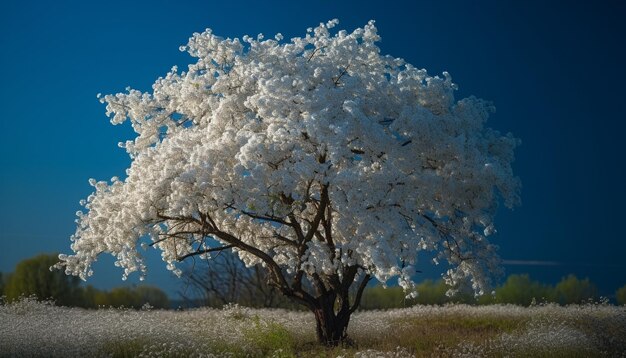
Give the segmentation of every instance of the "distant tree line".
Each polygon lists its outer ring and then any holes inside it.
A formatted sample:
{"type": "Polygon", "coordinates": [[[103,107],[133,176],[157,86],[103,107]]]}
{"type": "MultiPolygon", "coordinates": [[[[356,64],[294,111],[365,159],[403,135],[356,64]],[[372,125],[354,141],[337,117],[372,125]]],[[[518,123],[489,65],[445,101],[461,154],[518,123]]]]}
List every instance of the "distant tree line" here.
{"type": "Polygon", "coordinates": [[[5,300],[9,302],[19,299],[24,296],[34,296],[42,300],[52,300],[56,304],[62,306],[71,306],[87,308],[114,307],[141,308],[147,303],[154,308],[169,308],[169,300],[166,294],[157,287],[149,286],[125,287],[114,288],[110,291],[99,290],[91,286],[82,287],[78,278],[73,276],[67,276],[64,272],[57,270],[50,270],[51,266],[58,262],[57,254],[43,254],[24,260],[17,264],[14,272],[7,275],[0,274],[0,296],[4,296],[5,300]]]}
{"type": "MultiPolygon", "coordinates": [[[[476,298],[472,295],[461,293],[450,297],[446,295],[448,287],[442,280],[435,281],[426,280],[417,286],[418,296],[414,299],[405,299],[405,295],[401,288],[395,287],[385,289],[381,286],[372,287],[365,292],[362,303],[363,309],[381,309],[405,307],[417,304],[438,305],[449,303],[483,304],[512,304],[528,306],[534,303],[555,303],[563,305],[572,304],[578,304],[600,300],[597,288],[589,279],[580,279],[573,275],[566,276],[554,286],[541,283],[530,279],[528,275],[514,275],[509,276],[505,282],[494,290],[494,294],[487,294],[476,298]]],[[[626,304],[626,285],[616,292],[615,300],[619,304],[626,304]]]]}
{"type": "MultiPolygon", "coordinates": [[[[495,294],[487,294],[476,298],[471,293],[460,293],[451,297],[445,295],[449,288],[442,280],[425,280],[417,286],[418,296],[414,299],[405,299],[406,293],[399,287],[391,287],[385,288],[380,285],[367,288],[364,292],[360,307],[362,309],[381,309],[405,307],[417,304],[438,305],[449,303],[484,304],[513,304],[528,306],[532,303],[551,302],[563,305],[596,301],[600,299],[597,288],[589,279],[580,279],[573,275],[566,276],[554,286],[541,283],[530,279],[529,275],[510,275],[505,282],[494,290],[495,294]]],[[[224,251],[212,259],[197,262],[184,271],[183,277],[185,281],[183,298],[195,297],[194,305],[220,307],[229,302],[234,302],[251,307],[298,308],[289,301],[278,295],[274,288],[267,284],[264,270],[259,266],[248,268],[230,251],[224,251]]],[[[626,304],[626,285],[616,292],[615,301],[619,304],[626,304]]]]}
{"type": "MultiPolygon", "coordinates": [[[[53,300],[57,305],[89,308],[108,307],[123,307],[139,309],[147,303],[154,308],[170,308],[170,301],[163,291],[153,286],[120,287],[107,291],[97,289],[91,286],[82,287],[79,279],[49,268],[57,261],[57,254],[43,254],[19,262],[13,273],[7,274],[0,273],[0,296],[4,296],[4,300],[10,302],[25,296],[33,295],[42,300],[53,300]]],[[[553,286],[534,281],[527,275],[510,275],[502,285],[496,288],[493,295],[489,294],[475,298],[472,294],[462,293],[450,297],[446,295],[448,288],[443,281],[426,280],[417,285],[418,298],[406,299],[403,290],[398,287],[384,288],[380,285],[370,287],[364,291],[360,309],[386,309],[412,306],[416,304],[435,305],[450,303],[483,304],[513,304],[528,306],[533,303],[550,302],[566,305],[600,300],[597,288],[589,279],[580,279],[573,275],[569,275],[553,286]]],[[[246,268],[232,252],[224,252],[210,260],[200,262],[184,270],[184,284],[180,294],[187,306],[198,306],[221,307],[228,303],[237,303],[249,307],[300,308],[281,295],[267,282],[263,268],[259,266],[246,268]]],[[[626,285],[616,291],[614,299],[619,305],[626,305],[626,285]]]]}

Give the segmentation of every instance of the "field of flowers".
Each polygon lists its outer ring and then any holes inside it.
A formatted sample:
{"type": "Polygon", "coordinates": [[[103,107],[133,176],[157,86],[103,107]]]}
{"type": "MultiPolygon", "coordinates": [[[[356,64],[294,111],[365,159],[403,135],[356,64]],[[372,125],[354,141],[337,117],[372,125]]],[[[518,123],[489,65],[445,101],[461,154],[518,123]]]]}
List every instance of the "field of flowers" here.
{"type": "Polygon", "coordinates": [[[167,357],[263,356],[286,357],[292,356],[355,357],[481,357],[553,357],[626,356],[626,308],[600,304],[574,306],[538,305],[527,308],[507,305],[479,306],[456,305],[438,306],[418,306],[397,310],[356,312],[348,330],[354,345],[326,350],[315,343],[314,321],[311,313],[280,310],[249,309],[233,305],[220,309],[196,309],[181,311],[113,309],[90,310],[59,307],[29,299],[0,306],[0,357],[64,356],[167,357]]]}

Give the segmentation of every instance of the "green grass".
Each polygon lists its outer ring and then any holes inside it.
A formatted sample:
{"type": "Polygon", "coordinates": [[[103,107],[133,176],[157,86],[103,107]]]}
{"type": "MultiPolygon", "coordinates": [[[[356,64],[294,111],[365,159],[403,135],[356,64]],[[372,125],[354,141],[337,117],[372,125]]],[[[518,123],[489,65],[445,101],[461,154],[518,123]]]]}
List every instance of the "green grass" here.
{"type": "Polygon", "coordinates": [[[438,316],[424,317],[413,317],[396,320],[394,334],[390,335],[387,340],[379,342],[373,348],[379,350],[389,350],[399,346],[405,348],[419,356],[429,356],[435,354],[442,347],[454,347],[461,343],[473,343],[478,344],[483,343],[503,333],[510,333],[525,326],[526,320],[519,318],[494,316],[490,317],[470,317],[459,315],[454,315],[443,317],[438,316]]]}
{"type": "MultiPolygon", "coordinates": [[[[398,356],[431,357],[442,357],[457,356],[459,345],[466,345],[477,350],[476,356],[499,357],[546,358],[557,357],[590,357],[601,356],[601,351],[593,347],[583,349],[566,347],[501,347],[485,350],[481,347],[489,346],[489,342],[505,334],[516,335],[523,335],[537,317],[497,315],[464,315],[460,313],[437,314],[390,319],[388,329],[384,330],[378,335],[373,335],[366,330],[351,334],[352,345],[348,346],[330,348],[320,345],[310,337],[298,339],[284,326],[271,320],[263,320],[258,315],[230,317],[235,321],[246,321],[247,327],[243,329],[244,345],[234,345],[223,341],[213,340],[207,345],[207,351],[231,357],[274,357],[278,358],[297,357],[354,357],[358,353],[370,350],[374,352],[372,357],[384,352],[398,352],[398,356]]],[[[110,342],[103,353],[108,356],[125,358],[153,353],[161,357],[190,357],[194,351],[181,346],[156,342],[148,337],[137,337],[130,339],[110,342]]],[[[574,320],[567,325],[580,330],[590,337],[610,333],[610,337],[619,337],[623,328],[623,322],[607,317],[590,321],[574,320]]],[[[605,351],[604,356],[620,353],[618,348],[605,351]]]]}
{"type": "Polygon", "coordinates": [[[244,335],[257,351],[260,356],[272,356],[277,358],[290,357],[295,357],[295,340],[289,331],[281,325],[275,322],[264,322],[256,315],[252,320],[254,325],[245,331],[244,335]]]}
{"type": "Polygon", "coordinates": [[[371,357],[452,357],[457,356],[508,357],[569,357],[622,356],[626,350],[626,308],[601,304],[577,306],[538,305],[527,308],[503,305],[473,307],[465,305],[421,306],[398,310],[358,312],[352,317],[348,331],[352,344],[344,347],[327,348],[316,342],[314,317],[308,312],[277,310],[259,310],[237,307],[222,310],[204,309],[177,311],[86,310],[57,307],[30,300],[0,306],[0,356],[97,356],[130,357],[138,356],[181,357],[213,355],[235,357],[352,357],[356,355],[371,357]]]}
{"type": "MultiPolygon", "coordinates": [[[[102,351],[102,355],[115,358],[133,358],[139,356],[140,354],[158,357],[171,358],[176,358],[191,357],[197,352],[196,347],[192,347],[181,345],[156,341],[147,337],[142,337],[138,338],[133,338],[125,340],[112,341],[105,345],[105,349],[102,351]]],[[[205,351],[215,354],[222,354],[229,357],[248,357],[251,355],[241,347],[219,341],[212,341],[204,346],[205,351]]]]}
{"type": "Polygon", "coordinates": [[[361,351],[368,350],[383,352],[391,352],[400,350],[413,356],[422,357],[438,356],[441,349],[454,347],[463,342],[468,342],[480,344],[505,333],[510,333],[525,327],[527,319],[508,317],[465,317],[461,315],[447,316],[410,317],[391,321],[391,331],[377,337],[367,336],[361,336],[357,333],[351,336],[354,341],[352,346],[331,348],[323,347],[314,342],[301,342],[294,347],[298,357],[334,357],[339,356],[350,357],[361,351]]]}
{"type": "Polygon", "coordinates": [[[112,341],[107,344],[104,353],[113,357],[114,358],[118,358],[135,357],[140,354],[143,350],[144,346],[150,343],[149,339],[145,338],[134,338],[130,339],[121,341],[112,341]]]}
{"type": "MultiPolygon", "coordinates": [[[[391,320],[389,330],[380,336],[362,336],[357,332],[351,336],[354,343],[350,346],[327,348],[314,341],[298,341],[283,327],[275,323],[263,324],[257,320],[254,332],[246,335],[258,348],[259,356],[290,357],[353,357],[359,352],[370,350],[377,352],[399,352],[401,356],[430,357],[455,356],[459,346],[463,344],[476,347],[478,354],[490,357],[520,357],[524,358],[539,357],[589,357],[600,356],[600,352],[592,346],[585,349],[565,347],[554,348],[546,347],[500,347],[483,351],[481,347],[488,346],[489,342],[496,339],[504,334],[521,335],[525,332],[531,319],[530,317],[498,315],[470,316],[459,314],[448,314],[419,317],[409,317],[391,320]]],[[[591,327],[586,327],[587,333],[591,334],[591,327]]],[[[604,322],[605,326],[612,323],[604,322]]]]}
{"type": "Polygon", "coordinates": [[[530,358],[583,358],[604,357],[607,356],[587,351],[582,351],[575,348],[561,348],[557,350],[552,349],[548,349],[532,348],[534,349],[517,350],[505,352],[501,352],[495,356],[500,357],[530,358]]]}

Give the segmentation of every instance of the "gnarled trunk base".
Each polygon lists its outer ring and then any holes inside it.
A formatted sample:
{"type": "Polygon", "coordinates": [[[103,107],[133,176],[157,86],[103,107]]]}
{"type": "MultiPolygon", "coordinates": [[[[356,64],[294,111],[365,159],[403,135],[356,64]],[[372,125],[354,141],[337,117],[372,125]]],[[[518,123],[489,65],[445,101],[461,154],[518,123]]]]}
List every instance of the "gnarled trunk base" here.
{"type": "Polygon", "coordinates": [[[330,302],[323,302],[313,310],[315,316],[317,327],[317,334],[318,342],[329,347],[333,347],[345,344],[349,342],[347,332],[348,325],[351,313],[347,310],[340,310],[336,315],[334,311],[334,301],[330,302]]]}

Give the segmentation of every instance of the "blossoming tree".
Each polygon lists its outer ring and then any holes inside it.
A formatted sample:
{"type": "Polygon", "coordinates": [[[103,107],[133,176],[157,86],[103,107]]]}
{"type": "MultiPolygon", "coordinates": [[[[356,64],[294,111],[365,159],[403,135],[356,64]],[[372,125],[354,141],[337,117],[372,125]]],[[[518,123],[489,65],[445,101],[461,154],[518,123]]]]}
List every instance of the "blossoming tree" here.
{"type": "Polygon", "coordinates": [[[182,73],[176,67],[154,83],[151,94],[134,90],[101,98],[114,125],[129,120],[137,134],[136,139],[121,144],[133,159],[124,181],[115,177],[109,182],[90,181],[96,190],[83,204],[88,211],[78,213],[77,230],[72,239],[73,255],[60,255],[59,268],[85,279],[92,274],[91,265],[101,253],[113,254],[127,274],[147,271],[139,247],[159,249],[168,268],[178,274],[177,263],[194,255],[207,260],[218,251],[232,249],[246,265],[262,264],[268,271],[270,283],[285,295],[309,308],[315,314],[319,341],[331,345],[346,339],[349,318],[357,308],[363,291],[371,277],[385,282],[394,277],[410,294],[420,251],[429,251],[451,265],[445,276],[448,283],[470,282],[478,294],[486,289],[499,261],[487,237],[493,230],[492,220],[499,200],[512,207],[518,200],[519,181],[512,173],[511,164],[517,139],[483,126],[493,106],[475,97],[455,101],[451,76],[433,77],[398,58],[381,55],[376,43],[380,39],[373,21],[351,33],[328,31],[338,23],[335,19],[308,31],[305,37],[283,41],[280,33],[273,39],[243,37],[243,41],[216,37],[211,30],[195,34],[182,49],[198,60],[182,73]]]}

